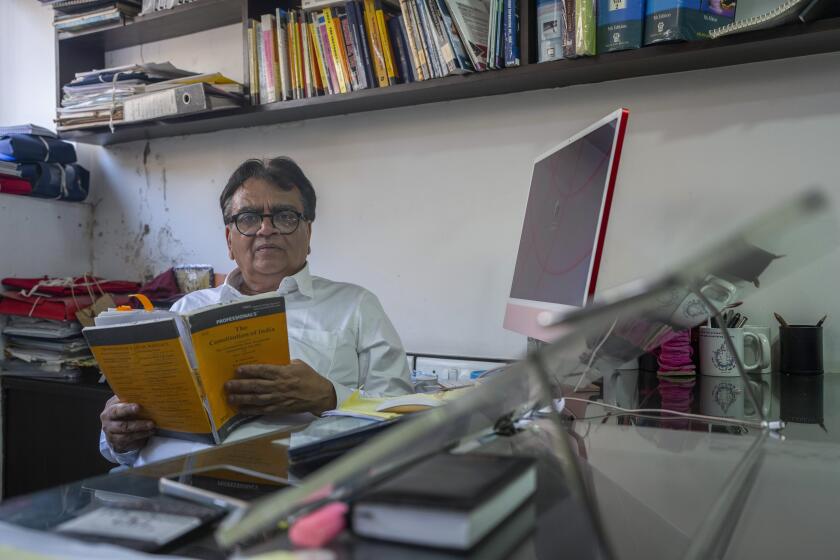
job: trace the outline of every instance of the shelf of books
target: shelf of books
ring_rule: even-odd
[[[168,11],[143,13],[122,28],[88,33],[83,37],[123,33],[147,20],[170,21],[167,34],[185,25],[228,24],[235,6],[243,28],[244,84],[238,84],[219,74],[198,74],[164,65],[84,71],[102,67],[105,48],[101,45],[65,53],[59,36],[59,77],[63,85],[58,121],[61,138],[84,143],[104,145],[147,139],[194,134],[455,100],[772,60],[840,50],[840,18],[836,17],[702,39],[734,21],[734,2],[720,0],[716,14],[704,14],[700,20],[676,15],[673,24],[659,26],[650,6],[660,0],[647,0],[647,14],[641,0],[460,0],[303,0],[303,4],[270,0],[196,0]],[[202,14],[201,6],[216,6],[203,23],[186,23],[188,16]],[[148,30],[123,40],[144,42],[160,38]],[[107,44],[121,44],[115,37]]]

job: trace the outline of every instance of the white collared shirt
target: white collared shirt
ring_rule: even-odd
[[[412,392],[408,365],[404,349],[398,334],[375,295],[363,288],[353,284],[337,282],[310,275],[308,264],[296,274],[283,279],[277,291],[286,301],[286,315],[291,359],[300,359],[333,383],[338,405],[356,389],[363,389],[367,394],[396,395]],[[242,275],[237,267],[228,275],[224,284],[219,287],[201,290],[187,294],[172,306],[171,311],[183,313],[214,304],[231,302],[244,296],[239,290],[242,284]],[[105,459],[123,464],[134,464],[138,452],[115,454],[101,433],[100,450]]]

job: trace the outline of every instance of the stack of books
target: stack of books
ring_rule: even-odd
[[[90,349],[82,335],[82,326],[79,313],[105,295],[108,302],[128,303],[125,294],[133,292],[139,287],[138,283],[121,281],[107,281],[87,276],[76,278],[4,278],[1,283],[7,291],[0,294],[0,330],[3,336],[0,340],[0,373],[38,377],[77,378],[86,368],[95,368],[96,364]]]
[[[275,12],[249,22],[249,68],[251,103],[260,104],[340,93],[519,65],[519,30],[517,2],[501,0],[304,0],[300,10],[276,8]]]
[[[58,31],[70,33],[78,33],[104,27],[124,25],[140,12],[140,0],[60,0],[50,3],[54,11],[54,26]]]
[[[63,86],[63,95],[61,105],[57,110],[56,124],[59,131],[119,124],[125,122],[164,118],[186,114],[241,106],[244,102],[242,85],[218,73],[210,74],[200,74],[176,68],[170,62],[137,64],[78,73],[73,81]]]

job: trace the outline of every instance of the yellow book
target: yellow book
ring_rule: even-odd
[[[297,79],[299,91],[298,94],[299,98],[306,98],[306,84],[304,60],[304,50],[302,33],[301,12],[295,10],[295,23],[294,27],[295,31],[295,36],[297,64],[298,79]]]
[[[296,54],[297,20],[294,9],[288,12],[287,27],[287,37],[289,58],[289,62],[291,78],[291,94],[293,99],[299,99],[299,83],[298,58]]]
[[[83,329],[83,333],[112,390],[122,401],[140,404],[145,416],[154,421],[159,435],[210,443],[221,443],[234,428],[250,418],[239,413],[227,402],[223,384],[233,378],[237,367],[252,364],[286,365],[290,362],[284,298],[271,294],[243,299],[232,303],[208,306],[185,314],[163,311],[106,312],[97,317],[96,326]]]
[[[345,72],[347,66],[346,61],[342,55],[342,50],[340,49],[338,36],[336,32],[335,21],[329,8],[323,10],[329,42],[329,48],[335,63],[338,85],[341,93],[347,93],[349,90],[348,86],[349,80]]]
[[[383,54],[386,72],[389,84],[396,84],[396,66],[393,55],[393,51],[391,46],[383,11],[379,2],[375,2],[375,7],[376,23],[379,31]]]
[[[364,7],[363,11],[365,27],[367,32],[370,54],[373,62],[374,72],[376,76],[379,87],[388,87],[389,81],[382,46],[379,35],[378,26],[376,22],[376,13],[374,0],[364,0]]]
[[[251,103],[255,105],[259,104],[259,66],[256,31],[254,21],[250,21],[248,29],[249,53],[249,87]]]
[[[346,40],[344,36],[343,28],[341,20],[334,12],[332,20],[340,53],[340,57],[348,91],[352,91],[352,82],[351,71],[346,46]]]
[[[315,61],[315,86],[320,91],[327,92],[327,70],[324,66],[324,60],[321,54],[321,44],[318,40],[318,29],[313,22],[307,22],[306,27],[309,31],[309,44],[312,51],[311,59]]]

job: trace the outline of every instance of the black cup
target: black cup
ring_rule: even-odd
[[[780,369],[781,373],[793,375],[823,375],[822,327],[810,325],[789,325],[779,327],[780,339]]]

